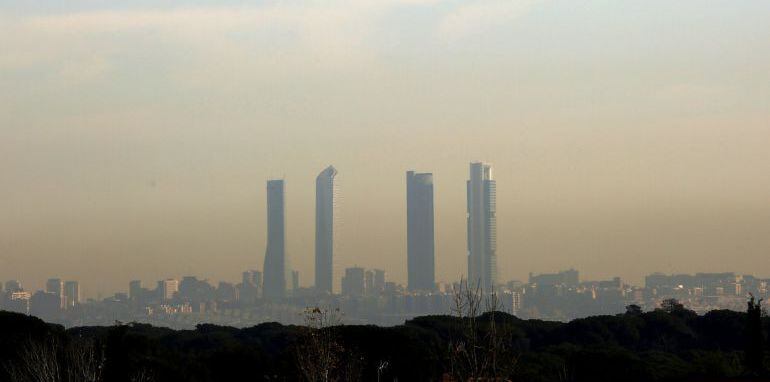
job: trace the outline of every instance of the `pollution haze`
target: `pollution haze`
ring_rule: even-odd
[[[451,282],[466,274],[466,182],[471,161],[491,162],[497,184],[498,280],[526,279],[529,272],[550,272],[574,267],[588,278],[620,277],[638,283],[650,272],[734,271],[770,276],[770,27],[770,1],[442,1],[438,0],[286,1],[45,1],[0,3],[0,280],[19,279],[39,289],[50,276],[79,280],[86,297],[126,290],[128,282],[194,275],[211,280],[238,280],[243,269],[262,269],[266,242],[266,180],[285,178],[287,252],[303,286],[314,285],[315,176],[329,165],[338,169],[340,213],[335,267],[384,268],[390,281],[406,282],[406,170],[434,173],[436,281]]]

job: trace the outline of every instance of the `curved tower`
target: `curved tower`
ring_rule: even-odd
[[[317,292],[323,292],[331,294],[333,291],[333,279],[335,220],[337,201],[337,192],[334,181],[337,171],[333,166],[329,166],[320,173],[316,179],[316,210],[315,233],[315,284]]]
[[[267,183],[267,245],[264,262],[263,275],[263,297],[272,300],[281,300],[286,296],[287,284],[290,280],[289,273],[290,272],[285,249],[285,225],[284,180],[269,180]]]

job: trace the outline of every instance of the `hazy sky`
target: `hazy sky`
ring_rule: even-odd
[[[526,279],[528,273],[578,268],[583,278],[622,277],[638,284],[646,272],[734,271],[770,275],[770,1],[497,1],[366,0],[344,1],[36,1],[0,0],[0,280],[21,279],[29,289],[40,288],[48,276],[80,280],[86,296],[125,290],[130,279],[154,280],[192,274],[212,280],[239,280],[241,270],[262,268],[265,245],[265,181],[275,176],[286,179],[289,254],[303,285],[313,285],[314,177],[330,163],[339,170],[342,222],[337,269],[355,265],[385,269],[389,279],[405,283],[405,170],[435,173],[437,281],[451,281],[466,273],[465,230],[465,181],[471,159],[492,162],[498,187],[499,279]]]

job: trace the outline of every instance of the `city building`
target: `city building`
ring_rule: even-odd
[[[138,301],[144,298],[146,290],[142,286],[141,280],[133,280],[129,282],[129,299],[133,301]]]
[[[417,173],[409,170],[406,174],[407,182],[407,256],[408,280],[408,289],[412,291],[421,290],[435,290],[435,273],[434,212],[433,175],[429,173]]]
[[[336,210],[337,206],[337,190],[335,180],[338,171],[332,166],[329,166],[320,173],[316,179],[316,210],[315,233],[315,286],[317,291],[331,294],[333,291],[334,268],[335,220],[337,216]]]
[[[6,286],[6,290],[7,296],[3,306],[5,310],[18,313],[29,314],[31,294],[28,292],[24,291],[19,288],[14,291],[10,290]]]
[[[365,275],[364,268],[355,267],[345,269],[345,274],[342,279],[342,294],[346,296],[363,296],[365,292]]]
[[[542,286],[565,285],[571,287],[577,286],[579,283],[579,271],[572,269],[563,271],[557,273],[545,274],[540,274],[536,275],[532,273],[529,274],[529,284],[535,284]]]
[[[491,165],[477,162],[470,164],[470,178],[467,183],[467,233],[468,255],[468,283],[474,287],[479,286],[485,291],[492,291],[496,285],[497,272],[496,235],[496,184],[493,178]]]
[[[46,321],[55,321],[58,317],[61,311],[61,305],[62,297],[55,292],[42,291],[38,291],[33,294],[29,300],[29,313]]]
[[[64,284],[64,301],[65,309],[72,309],[76,307],[80,304],[81,300],[80,287],[78,281],[66,281]]]
[[[173,299],[175,295],[179,290],[179,281],[175,279],[167,279],[158,281],[158,294],[160,299],[166,301]]]
[[[385,271],[380,269],[374,269],[374,287],[377,292],[380,293],[384,292],[386,283],[385,280]]]
[[[62,280],[58,278],[52,278],[47,280],[46,285],[45,292],[52,293],[59,297],[59,305],[60,309],[64,307],[64,284]]]
[[[6,281],[5,285],[5,289],[4,287],[6,293],[18,292],[23,290],[22,287],[21,282],[17,280],[8,280],[10,281]]]
[[[298,291],[299,287],[299,271],[295,270],[291,270],[292,288],[292,292]]]
[[[290,270],[285,249],[285,213],[284,180],[268,180],[267,185],[267,245],[264,262],[263,273],[263,298],[271,300],[280,300],[285,297],[290,277]]]

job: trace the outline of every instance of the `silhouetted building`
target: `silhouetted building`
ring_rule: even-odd
[[[64,307],[64,284],[62,280],[58,278],[52,278],[47,280],[46,285],[45,292],[52,293],[58,296],[59,300],[59,305],[60,309]]]
[[[299,288],[299,272],[295,270],[294,269],[291,273],[292,277],[292,292],[297,291]]]
[[[386,283],[385,280],[385,270],[375,269],[374,272],[374,284],[375,290],[379,293],[380,293],[384,292]]]
[[[18,313],[29,314],[31,294],[28,292],[18,289],[11,291],[6,287],[6,291],[7,295],[4,305],[5,310]]]
[[[485,291],[491,292],[496,285],[497,271],[496,244],[497,233],[496,216],[496,184],[493,179],[491,165],[482,163],[470,163],[470,178],[467,183],[467,231],[468,253],[468,283],[474,287],[478,285]]]
[[[287,286],[290,279],[290,271],[285,249],[285,215],[284,180],[271,180],[267,182],[267,246],[264,263],[263,276],[263,298],[273,300],[281,300],[286,296]]]
[[[29,314],[40,318],[47,321],[53,321],[57,319],[60,313],[62,297],[54,292],[37,291],[34,295],[32,295],[29,301]]]
[[[435,290],[434,237],[434,208],[433,185],[433,175],[429,173],[416,173],[412,171],[407,171],[407,250],[408,290]]]
[[[258,271],[252,270],[250,271],[243,272],[242,277],[242,281],[238,286],[238,300],[246,304],[253,304],[259,297],[261,289],[262,279],[262,273]]]
[[[23,290],[22,287],[21,282],[17,280],[10,280],[5,282],[5,292],[7,293],[18,292]]]
[[[551,274],[540,274],[536,275],[532,273],[529,274],[529,284],[537,284],[538,286],[542,286],[565,285],[571,287],[577,286],[579,283],[579,274],[577,270],[571,269],[569,270]]]
[[[342,280],[342,294],[349,296],[363,296],[365,292],[365,280],[364,269],[359,267],[354,267],[345,269],[345,274]]]
[[[364,282],[365,294],[369,296],[377,294],[374,292],[376,292],[374,286],[374,274],[373,270],[366,270],[365,273],[364,278],[365,278]]]
[[[315,282],[316,290],[320,292],[333,293],[334,266],[334,251],[335,225],[337,201],[337,191],[334,179],[337,174],[337,170],[333,166],[329,166],[320,173],[316,179],[316,212],[315,235]]]
[[[158,294],[160,299],[166,301],[173,299],[175,295],[179,289],[179,281],[175,279],[166,279],[158,282]]]
[[[129,282],[129,292],[128,296],[130,300],[135,302],[144,303],[147,296],[147,291],[144,287],[143,289],[141,280],[133,280]]]
[[[80,287],[78,281],[66,281],[64,284],[64,295],[65,309],[72,309],[79,305],[81,297],[80,294]]]
[[[223,302],[234,302],[238,300],[238,293],[236,287],[231,283],[220,281],[217,288],[217,299]]]

